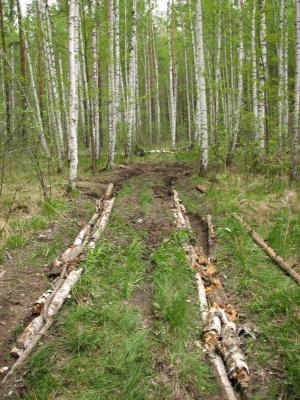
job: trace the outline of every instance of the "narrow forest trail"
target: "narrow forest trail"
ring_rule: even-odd
[[[126,341],[122,344],[99,339],[101,343],[91,348],[86,363],[94,364],[99,345],[101,353],[108,353],[112,358],[103,371],[118,375],[118,384],[115,388],[109,380],[97,384],[88,377],[84,378],[86,367],[79,368],[82,379],[80,384],[76,383],[76,377],[66,376],[62,362],[68,359],[69,355],[59,355],[56,361],[52,357],[48,373],[61,382],[55,390],[45,388],[45,393],[35,388],[35,375],[19,380],[16,386],[9,388],[14,392],[9,398],[45,399],[138,399],[199,399],[216,400],[221,398],[217,391],[201,339],[201,319],[197,290],[192,271],[185,260],[185,251],[181,248],[182,239],[178,240],[173,211],[173,187],[178,188],[179,194],[195,190],[189,179],[192,173],[191,165],[187,162],[160,162],[121,165],[112,173],[105,173],[89,182],[83,181],[78,183],[82,196],[88,193],[87,197],[99,196],[108,183],[114,183],[115,204],[109,223],[100,240],[104,245],[95,251],[93,262],[101,272],[98,282],[88,282],[89,267],[87,262],[82,284],[87,285],[83,292],[76,291],[70,302],[81,310],[83,318],[78,324],[78,332],[84,324],[84,310],[101,297],[101,309],[108,313],[116,312],[117,317],[111,317],[102,325],[96,325],[99,338],[109,335],[109,329],[118,330],[119,321],[128,316],[137,320],[137,324],[129,327],[128,338],[136,348],[131,351],[134,355],[139,345],[137,338],[145,340],[138,355],[132,356],[133,362],[144,373],[138,380],[146,386],[144,394],[136,394],[134,385],[121,367],[117,373],[117,355],[111,356],[119,347],[129,345]],[[206,213],[199,200],[199,212],[192,214],[187,210],[194,234],[188,238],[193,245],[201,247],[208,256],[208,239],[206,227],[201,218]],[[249,396],[263,396],[271,390],[266,381],[266,376],[256,360],[252,358],[249,364],[251,376],[249,386]],[[0,366],[13,364],[7,354],[18,331],[13,333],[13,318],[1,326],[8,331],[2,331],[2,355]],[[24,274],[22,292],[26,300],[24,326],[28,320],[30,306],[47,286],[46,279],[39,285],[39,293],[31,291],[30,275],[26,283]],[[42,343],[62,343],[66,339],[60,339],[64,317],[68,319],[66,307]],[[128,252],[123,274],[115,277],[118,262],[122,263],[123,251]],[[2,309],[5,314],[13,314],[13,309],[3,303]],[[181,324],[187,324],[187,331],[178,342],[176,336],[181,337]],[[128,266],[132,257],[136,263],[135,270],[131,271]],[[247,351],[247,339],[241,338],[241,347]],[[110,298],[115,291],[121,293],[120,299]],[[111,265],[106,250],[115,255]],[[8,281],[4,281],[7,290],[15,290]],[[163,295],[161,291],[168,292],[173,303]],[[109,319],[115,319],[115,328],[109,326]],[[231,290],[229,296],[234,301],[236,294]],[[0,392],[0,397],[7,393],[7,387]],[[180,304],[184,304],[184,311],[179,314]],[[45,373],[37,371],[37,378]],[[146,356],[142,351],[147,346]],[[238,390],[236,397],[241,398]],[[115,351],[109,346],[116,346]]]

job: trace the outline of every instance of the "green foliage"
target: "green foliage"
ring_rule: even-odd
[[[9,249],[13,249],[17,247],[19,247],[25,245],[27,240],[25,236],[21,233],[17,234],[13,234],[9,236],[6,243],[9,248]]]

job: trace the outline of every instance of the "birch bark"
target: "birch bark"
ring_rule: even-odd
[[[266,39],[266,31],[265,8],[265,0],[259,0],[260,24],[260,46],[261,52],[258,73],[259,71],[258,88],[258,118],[257,141],[255,145],[255,162],[262,163],[264,158],[265,145],[266,133],[265,127],[266,119],[266,99],[265,86],[267,78]]]
[[[201,0],[196,0],[196,37],[197,59],[198,59],[197,64],[196,72],[198,81],[198,88],[197,92],[200,96],[200,123],[201,139],[200,146],[201,148],[199,168],[199,174],[206,174],[208,167],[208,135],[207,112],[206,83],[205,80],[205,68],[204,53],[203,38],[202,17]]]
[[[300,0],[295,0],[295,51],[296,59],[295,72],[294,107],[294,124],[292,141],[291,158],[290,178],[295,181],[298,177],[298,169],[297,165],[298,161],[299,128],[299,121],[300,111],[299,113],[300,105]]]
[[[136,0],[133,0],[132,5],[132,28],[129,55],[128,79],[128,83],[127,92],[128,92],[127,99],[127,115],[128,119],[127,124],[127,137],[125,151],[125,156],[128,157],[131,151],[132,139],[135,135],[136,121],[137,117],[136,112],[136,78],[135,76],[137,72],[136,69],[136,43],[137,45],[136,36],[137,32],[136,9]]]
[[[11,115],[10,98],[9,75],[8,61],[7,57],[8,57],[6,46],[6,39],[4,23],[2,0],[0,0],[0,20],[1,36],[2,42],[3,64],[3,77],[5,96],[6,121],[6,131],[9,138],[11,135]]]
[[[25,53],[27,56],[29,74],[30,78],[31,86],[33,92],[35,103],[36,114],[36,118],[38,133],[41,144],[42,147],[47,156],[50,157],[50,153],[46,142],[42,120],[41,112],[40,107],[39,100],[33,73],[33,69],[30,55],[26,38],[24,38],[24,43]]]
[[[115,17],[114,8],[114,0],[109,0],[108,3],[109,25],[108,39],[109,53],[108,79],[109,104],[108,117],[108,133],[109,137],[108,160],[107,169],[112,169],[114,166],[115,146],[116,140],[116,111],[115,88],[115,48],[114,44],[115,40],[114,29],[114,21]]]
[[[99,78],[98,63],[97,38],[97,23],[96,19],[97,7],[97,0],[93,0],[91,12],[92,12],[92,78],[91,99],[92,121],[91,139],[92,161],[92,169],[95,173],[96,167],[96,160],[99,159],[100,153],[99,113],[98,101],[99,93],[98,91],[99,87],[98,76]]]
[[[288,32],[287,27],[287,0],[280,0],[280,9],[279,30],[278,61],[278,76],[279,80],[278,85],[278,102],[279,142],[279,154],[282,154],[284,145],[286,141],[287,132],[288,124],[288,98],[287,91],[288,89],[287,84],[288,80],[287,53],[288,47],[287,36]]]
[[[171,136],[172,150],[175,150],[176,146],[176,95],[177,91],[176,86],[177,75],[175,61],[174,36],[174,26],[173,22],[174,16],[174,0],[172,0],[172,8],[168,0],[167,7],[167,16],[168,20],[167,25],[168,23],[167,34],[168,45],[169,59],[169,102],[170,112],[169,110],[170,118],[170,124]]]
[[[243,34],[243,21],[242,17],[243,5],[243,0],[238,0],[239,18],[239,37],[238,60],[238,78],[237,97],[236,104],[233,117],[233,128],[232,133],[230,136],[229,152],[226,161],[229,166],[232,163],[234,154],[236,148],[241,117],[241,110],[243,99],[243,77],[242,70],[244,57]]]
[[[77,75],[78,71],[76,67],[76,57],[78,57],[78,52],[76,40],[76,33],[78,18],[78,12],[79,10],[77,0],[70,0],[69,7],[69,28],[68,32],[69,38],[69,132],[69,139],[68,137],[70,161],[69,173],[68,190],[69,192],[75,189],[76,185],[77,173],[78,159],[77,136],[78,112],[78,102],[77,89],[78,79]]]

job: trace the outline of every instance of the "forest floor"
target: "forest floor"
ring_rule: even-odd
[[[176,188],[187,209],[197,244],[203,247],[207,246],[201,218],[210,213],[216,226],[220,220],[220,237],[214,254],[220,266],[218,277],[223,283],[229,297],[238,313],[238,322],[249,335],[241,335],[241,345],[247,356],[251,376],[247,396],[252,399],[300,399],[300,392],[287,371],[287,362],[279,350],[280,346],[275,337],[269,337],[260,329],[259,313],[264,311],[257,305],[264,293],[252,293],[244,287],[249,283],[249,276],[242,270],[237,269],[237,261],[229,257],[237,251],[226,248],[226,241],[248,240],[239,231],[234,238],[226,237],[234,228],[224,224],[224,218],[228,218],[224,209],[213,207],[207,194],[197,191],[194,165],[186,161],[124,163],[111,172],[102,172],[91,178],[78,181],[78,192],[76,196],[68,199],[69,206],[60,211],[60,218],[55,217],[44,229],[27,238],[27,245],[11,250],[7,248],[0,269],[0,368],[11,366],[14,361],[9,354],[16,337],[32,318],[32,306],[39,295],[49,288],[49,280],[47,276],[50,252],[53,259],[53,242],[55,246],[56,257],[61,254],[92,215],[95,202],[103,193],[108,183],[113,182],[116,199],[111,218],[101,240],[113,246],[112,252],[130,247],[138,235],[143,248],[140,262],[141,266],[135,281],[126,285],[121,282],[115,284],[120,291],[124,291],[123,298],[118,304],[118,312],[122,315],[127,313],[126,309],[133,308],[141,320],[139,331],[146,332],[147,337],[151,337],[149,346],[151,354],[145,375],[150,382],[144,394],[134,395],[134,391],[127,392],[120,382],[118,389],[111,389],[102,383],[101,388],[90,392],[88,387],[79,387],[64,374],[60,359],[55,363],[52,359],[50,371],[40,367],[33,373],[35,367],[31,364],[22,373],[22,377],[15,386],[0,388],[0,398],[4,398],[11,392],[9,398],[44,399],[109,399],[120,398],[125,400],[141,398],[150,399],[202,399],[215,400],[219,398],[201,344],[201,316],[197,306],[198,299],[192,271],[184,264],[188,297],[183,300],[191,307],[189,318],[194,320],[185,341],[185,352],[192,354],[193,359],[203,366],[203,382],[192,369],[185,375],[181,372],[188,368],[182,360],[184,355],[171,355],[164,332],[170,324],[162,314],[155,292],[155,282],[159,279],[157,253],[176,231],[172,209],[172,186]],[[67,303],[80,307],[95,295],[87,286],[82,293],[75,293]],[[61,333],[61,322],[57,321],[46,336],[40,348],[56,340]],[[36,380],[54,373],[52,369],[56,371],[55,391],[48,382],[41,389]],[[299,290],[295,283],[278,269],[278,280],[285,280],[285,290]],[[299,323],[299,295],[294,302],[287,314],[293,314]],[[275,314],[268,319],[277,318],[277,323],[285,329],[286,316]],[[252,257],[254,247],[249,239],[247,246],[253,246],[244,257]],[[249,217],[251,208],[244,198],[244,210]],[[174,326],[169,333],[169,339],[180,331]],[[262,276],[263,283],[257,282],[260,289],[267,284]],[[260,281],[252,270],[253,281]],[[101,297],[107,297],[103,293],[106,289],[101,287]],[[265,269],[275,268],[270,262]],[[257,303],[255,308],[252,298],[256,296]],[[259,253],[258,260],[266,257]],[[205,182],[206,186],[209,191],[210,182]],[[237,284],[237,275],[242,282]],[[118,263],[118,253],[114,262]],[[298,342],[292,350],[297,350]],[[90,273],[87,266],[85,274]],[[187,323],[185,318],[180,323]]]

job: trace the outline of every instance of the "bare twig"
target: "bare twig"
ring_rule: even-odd
[[[27,181],[24,185],[21,186],[16,188],[15,191],[10,207],[5,223],[3,227],[0,231],[0,235],[1,235],[3,231],[4,231],[6,227],[10,217],[12,213],[13,206],[18,192],[23,189],[26,185],[34,179],[33,176],[31,179]]]

